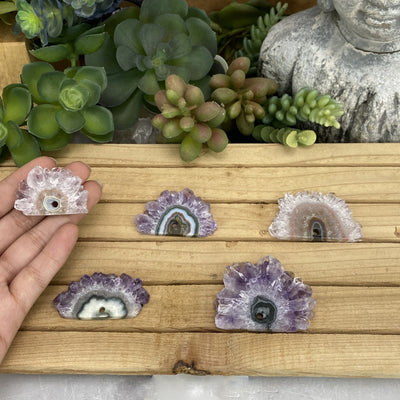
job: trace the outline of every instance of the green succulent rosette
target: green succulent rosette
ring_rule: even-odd
[[[21,166],[32,159],[37,157],[41,154],[39,144],[35,138],[28,134],[25,130],[19,127],[25,125],[26,119],[32,107],[32,98],[29,90],[25,85],[19,84],[12,84],[7,86],[3,89],[2,98],[0,98],[0,158],[5,157],[6,153],[10,152],[17,166]]]
[[[101,98],[101,104],[109,107],[113,114],[115,123],[117,129],[126,129],[133,125],[136,121],[143,102],[154,109],[155,105],[154,96],[158,91],[164,89],[164,82],[167,77],[172,74],[178,75],[187,82],[197,82],[205,78],[211,69],[217,49],[216,37],[210,26],[208,17],[202,10],[188,7],[186,0],[144,0],[140,9],[131,7],[116,13],[106,21],[106,30],[109,36],[101,48],[96,52],[85,57],[87,65],[104,66],[107,72],[108,86]]]
[[[28,130],[37,140],[43,150],[56,150],[63,147],[70,141],[72,133],[80,131],[96,142],[107,142],[111,140],[114,128],[112,115],[110,111],[101,106],[97,105],[101,94],[107,85],[107,78],[103,68],[89,66],[68,68],[64,72],[56,71],[50,64],[43,62],[37,62],[23,66],[21,78],[32,94],[33,100],[37,105],[33,108],[28,117],[27,122]]]

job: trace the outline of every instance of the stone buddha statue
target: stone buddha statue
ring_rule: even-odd
[[[280,94],[287,93],[294,94],[303,87],[317,88],[322,94],[329,94],[344,107],[345,114],[339,119],[341,129],[320,127],[312,124],[308,125],[317,131],[321,141],[338,142],[400,142],[400,0],[319,0],[317,6],[288,17],[271,29],[261,48],[259,70],[260,75],[275,79],[278,83]]]

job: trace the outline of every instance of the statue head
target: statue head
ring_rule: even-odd
[[[324,11],[328,12],[336,10],[339,17],[339,28],[346,40],[356,47],[362,50],[376,52],[392,52],[400,50],[400,0],[318,0],[318,4]]]

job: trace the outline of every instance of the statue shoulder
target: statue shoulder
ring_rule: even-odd
[[[335,28],[336,30],[336,24],[331,13],[325,13],[318,7],[313,7],[285,18],[271,29],[263,43],[260,53],[260,58],[259,71],[261,75],[269,77],[278,81],[280,91],[284,92],[290,89],[290,83],[294,65],[303,52],[313,47],[313,43],[319,43],[330,35]]]

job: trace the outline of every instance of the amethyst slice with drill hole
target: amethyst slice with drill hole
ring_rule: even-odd
[[[362,237],[361,229],[361,225],[353,219],[351,211],[344,200],[331,193],[323,195],[322,193],[304,191],[296,194],[286,193],[284,198],[278,199],[279,211],[269,228],[269,232],[272,236],[282,240],[327,241],[354,242],[360,241]]]
[[[210,205],[200,198],[195,196],[192,190],[186,188],[180,192],[172,191],[163,191],[157,201],[152,201],[147,203],[145,213],[136,215],[135,222],[140,233],[154,235],[201,237],[212,235],[217,228],[217,225],[210,211]]]
[[[137,278],[135,279],[126,274],[118,276],[114,274],[95,273],[91,276],[85,275],[77,282],[75,281],[70,284],[68,290],[61,293],[52,301],[58,311],[61,317],[65,318],[86,320],[101,319],[114,319],[133,318],[140,312],[143,306],[148,303],[150,297],[148,293],[142,286],[142,281]]]
[[[36,166],[28,173],[26,181],[21,181],[16,196],[17,198],[13,207],[28,216],[78,214],[87,213],[87,201],[88,193],[83,187],[81,178],[72,174],[71,170],[60,168],[49,169]]]
[[[271,256],[267,256],[255,264],[249,262],[237,263],[227,267],[224,274],[224,288],[217,294],[215,323],[218,328],[226,330],[243,330],[261,332],[294,332],[307,330],[313,315],[312,311],[316,303],[312,296],[312,289],[298,278],[294,278],[292,274],[286,271],[278,260]]]

